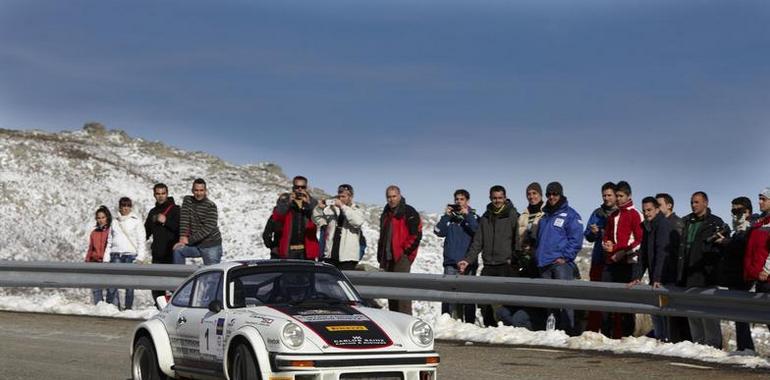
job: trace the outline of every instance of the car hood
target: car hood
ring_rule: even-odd
[[[334,305],[263,306],[251,309],[249,319],[274,318],[276,323],[271,323],[270,327],[261,329],[263,334],[280,336],[280,331],[287,322],[293,322],[304,328],[307,344],[299,352],[349,353],[370,350],[393,352],[414,351],[424,351],[429,347],[417,347],[409,336],[410,328],[417,319],[404,314],[382,310],[342,304]]]

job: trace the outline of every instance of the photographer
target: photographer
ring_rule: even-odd
[[[353,201],[353,189],[351,185],[343,184],[338,187],[338,196],[320,201],[313,211],[312,220],[319,227],[326,227],[324,250],[324,259],[341,270],[354,270],[359,260],[360,244],[362,232],[361,228],[364,222],[364,216],[362,210]]]
[[[316,260],[319,256],[319,243],[317,237],[317,227],[312,218],[312,212],[318,202],[310,196],[308,189],[308,180],[302,176],[297,176],[293,178],[289,202],[285,204],[280,203],[275,207],[272,217],[273,222],[282,226],[278,248],[278,257],[282,259],[299,259]]]
[[[678,256],[677,271],[677,285],[683,287],[712,287],[718,285],[718,266],[722,253],[722,246],[720,242],[730,235],[730,228],[717,216],[713,215],[708,207],[708,197],[705,192],[700,191],[693,194],[691,198],[691,205],[692,213],[683,218],[684,222],[683,234]],[[721,350],[722,344],[721,326],[719,320],[703,318],[688,318],[692,342],[713,346]]]
[[[470,193],[466,190],[460,189],[454,192],[454,204],[448,204],[444,214],[434,228],[434,232],[437,236],[445,238],[443,248],[443,259],[444,275],[458,275],[457,263],[465,258],[466,253],[479,226],[478,217],[475,212],[469,205]],[[466,305],[442,303],[442,314],[446,313],[454,316],[456,314],[467,323],[475,323],[475,305],[471,304]],[[476,274],[477,265],[472,265],[463,273],[472,276]]]

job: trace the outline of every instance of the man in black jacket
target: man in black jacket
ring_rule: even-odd
[[[684,224],[682,239],[679,250],[677,268],[677,285],[684,287],[712,287],[718,285],[718,265],[721,258],[721,245],[716,241],[730,234],[730,228],[717,216],[713,215],[708,207],[708,197],[705,192],[700,191],[693,194],[691,198],[691,205],[692,213],[683,218]],[[720,321],[715,319],[701,318],[689,318],[688,321],[693,342],[712,346],[721,349],[722,345],[722,339]]]
[[[173,197],[168,197],[168,189],[166,185],[162,183],[156,183],[153,188],[153,192],[156,203],[155,207],[150,210],[144,225],[146,233],[146,239],[152,238],[151,250],[152,256],[152,263],[173,264],[173,246],[179,239],[179,231],[180,209],[175,203]],[[160,290],[152,290],[153,301],[159,296],[164,295],[166,291]]]
[[[678,253],[680,245],[683,227],[683,220],[673,211],[674,207],[674,199],[669,193],[659,193],[655,195],[660,211],[666,219],[670,221],[674,230],[671,242],[672,252]],[[669,336],[670,342],[675,343],[691,340],[688,319],[685,317],[669,317]],[[675,261],[676,253],[672,259]]]
[[[511,201],[507,199],[505,188],[499,185],[491,187],[489,193],[490,201],[485,212],[479,222],[479,227],[468,250],[464,259],[457,264],[460,273],[464,272],[467,267],[478,261],[478,254],[482,253],[483,267],[480,276],[517,277],[511,265],[515,248],[518,231],[518,213]],[[494,315],[494,311],[491,306],[482,306],[482,314],[485,326],[496,326]]]
[[[672,235],[676,233],[670,220],[663,215],[655,198],[647,197],[642,200],[642,207],[645,220],[643,224],[643,239],[641,245],[639,262],[634,265],[633,280],[629,285],[635,285],[640,283],[645,272],[649,270],[649,283],[654,288],[659,288],[664,285],[673,285],[676,280],[676,252],[672,248]],[[664,342],[669,340],[669,322],[668,317],[655,315],[652,319],[656,338]]]

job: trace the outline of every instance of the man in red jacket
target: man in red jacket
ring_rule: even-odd
[[[312,220],[312,211],[317,202],[308,192],[308,179],[302,176],[297,176],[292,180],[293,184],[289,202],[285,203],[280,203],[275,207],[272,217],[273,222],[281,226],[280,240],[278,247],[278,257],[282,259],[296,259],[317,260],[320,250],[317,235],[317,226]]]
[[[409,206],[401,195],[400,190],[396,185],[390,185],[386,191],[386,197],[387,203],[380,217],[380,235],[378,243],[378,259],[381,268],[389,272],[410,272],[411,265],[417,256],[419,244],[422,237],[422,228],[420,215],[413,207]],[[411,315],[412,311],[411,301],[389,300],[389,309]]]
[[[604,233],[602,245],[606,255],[605,266],[602,276],[602,282],[628,283],[632,280],[634,264],[638,262],[638,254],[643,237],[642,223],[643,217],[640,211],[635,208],[631,198],[632,194],[630,185],[625,181],[620,181],[616,186],[616,199],[617,209],[608,218]],[[633,332],[635,327],[634,314],[604,313],[602,333],[611,338],[619,338],[623,336],[630,336]],[[620,332],[616,326],[615,319],[620,319]]]
[[[744,278],[748,281],[756,281],[756,292],[761,293],[770,293],[770,282],[767,281],[770,274],[770,259],[768,256],[770,249],[770,187],[763,190],[759,195],[759,206],[761,214],[760,218],[751,227],[748,233],[747,242],[744,259]]]

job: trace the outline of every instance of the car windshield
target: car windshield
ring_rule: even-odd
[[[359,303],[361,299],[348,281],[338,272],[331,268],[307,267],[292,267],[271,266],[267,267],[252,267],[240,269],[235,269],[230,272],[228,283],[228,307],[235,308],[257,305],[270,305],[318,303],[323,304],[346,303]]]

